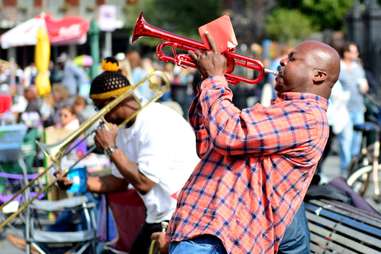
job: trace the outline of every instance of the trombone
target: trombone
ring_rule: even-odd
[[[120,128],[136,117],[136,116],[140,111],[151,103],[159,99],[163,94],[169,90],[170,86],[169,80],[165,73],[160,71],[154,71],[135,85],[132,85],[129,90],[117,97],[101,109],[101,110],[86,121],[76,130],[59,143],[51,145],[47,145],[37,142],[43,152],[53,163],[43,171],[35,178],[18,191],[7,201],[0,206],[0,212],[4,214],[3,209],[20,195],[26,193],[37,181],[48,173],[52,167],[61,170],[61,161],[63,157],[69,153],[72,149],[68,149],[69,145],[75,141],[91,127],[100,120],[104,122],[104,116],[110,112],[125,99],[132,96],[139,102],[140,108],[118,126]],[[13,213],[0,223],[0,231],[5,226],[11,222],[31,204],[35,200],[44,193],[48,191],[57,181],[56,178],[44,188],[31,198],[23,203],[18,210]],[[142,98],[139,94],[138,89],[147,84],[151,92],[148,98]],[[95,145],[89,149],[87,154],[68,168],[64,173],[66,174],[85,157],[89,155],[95,148]],[[86,137],[90,135],[89,133]]]

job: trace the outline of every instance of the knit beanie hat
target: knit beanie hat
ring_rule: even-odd
[[[104,100],[116,97],[121,94],[127,91],[130,87],[130,83],[126,77],[122,75],[120,70],[118,61],[112,57],[106,57],[102,62],[102,68],[104,71],[96,77],[94,79],[91,83],[90,94],[90,99]]]

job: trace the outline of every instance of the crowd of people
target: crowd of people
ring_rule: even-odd
[[[305,41],[292,48],[283,45],[271,62],[261,59],[261,49],[252,44],[251,54],[279,73],[276,77],[266,76],[262,83],[254,88],[250,85],[229,86],[225,78],[226,58],[217,51],[213,38],[208,37],[212,50],[207,52],[189,52],[197,65],[197,69],[184,69],[170,63],[162,64],[149,57],[142,58],[136,49],[103,60],[104,70],[91,81],[83,66],[79,66],[63,53],[50,68],[51,80],[54,85],[50,96],[40,97],[33,83],[36,71],[32,65],[23,70],[0,64],[1,94],[13,102],[0,113],[0,121],[4,124],[24,123],[31,128],[47,129],[52,126],[69,132],[75,130],[93,114],[156,69],[163,70],[170,78],[171,90],[160,99],[160,103],[155,102],[142,109],[135,96],[128,97],[104,117],[107,123],[96,130],[93,142],[112,161],[111,174],[102,177],[88,176],[86,189],[92,193],[105,193],[135,189],[146,207],[145,222],[129,253],[148,253],[152,238],[158,241],[163,253],[309,253],[309,239],[303,205],[303,199],[322,156],[329,136],[337,136],[340,158],[340,167],[344,176],[352,157],[359,153],[362,135],[352,130],[354,125],[363,123],[365,109],[363,97],[369,90],[365,72],[359,60],[358,47],[353,43],[345,44],[338,52],[332,47],[319,41]],[[61,189],[67,189],[73,183],[61,173],[57,175]],[[120,129],[117,125],[137,111],[137,116]],[[169,222],[168,231],[162,234],[162,222]],[[237,69],[246,75],[257,75],[242,69]],[[77,151],[77,157],[83,156],[84,151]],[[147,91],[139,90],[143,98]],[[175,102],[177,106],[165,102]]]

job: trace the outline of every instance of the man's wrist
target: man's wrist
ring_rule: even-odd
[[[113,146],[106,147],[104,150],[104,152],[110,159],[112,155],[118,148],[116,145],[111,145]]]

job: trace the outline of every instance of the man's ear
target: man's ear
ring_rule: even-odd
[[[313,71],[313,80],[314,84],[320,84],[324,82],[327,78],[327,72],[323,70],[315,69]]]

